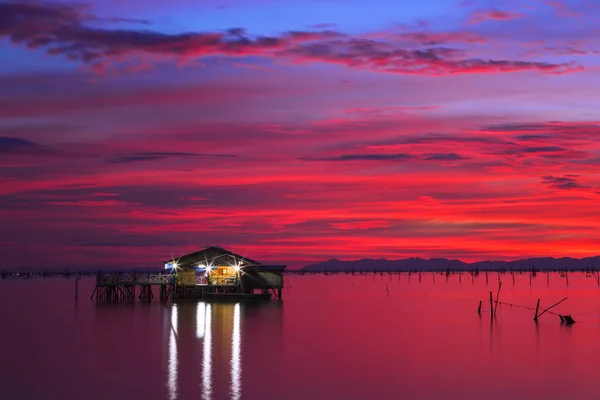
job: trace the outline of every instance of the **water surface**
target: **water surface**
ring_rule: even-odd
[[[0,367],[0,399],[298,399],[563,399],[597,399],[600,392],[600,291],[595,278],[573,273],[567,276],[539,274],[531,280],[528,274],[512,276],[491,274],[474,278],[469,275],[416,275],[375,275],[287,276],[282,300],[259,304],[184,303],[164,306],[158,300],[150,303],[98,304],[88,299],[93,289],[93,280],[81,280],[79,301],[74,300],[75,280],[59,279],[0,280],[2,360]],[[499,300],[534,308],[537,298],[546,307],[564,297],[569,298],[554,311],[573,315],[577,323],[572,326],[561,325],[556,315],[545,314],[535,325],[532,310],[502,305],[494,320],[489,313],[489,290],[497,291],[499,278],[503,282]],[[478,301],[485,300],[481,317],[477,313]]]

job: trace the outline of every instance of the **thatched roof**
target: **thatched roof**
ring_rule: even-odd
[[[234,253],[219,247],[208,247],[206,249],[166,261],[164,263],[171,263],[176,262],[178,267],[195,267],[199,265],[228,265],[232,266],[236,265],[245,266],[256,266],[261,265],[261,263]]]

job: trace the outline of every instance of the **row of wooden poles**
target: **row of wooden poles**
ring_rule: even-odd
[[[386,272],[362,272],[358,275],[364,275],[366,283],[368,275],[373,277],[374,282],[377,275],[380,275],[382,281],[385,274],[389,275],[389,280],[391,281],[393,275],[398,275],[398,280],[400,280],[402,274],[406,274],[408,278],[408,282],[411,282],[411,275],[417,275],[420,284],[422,281],[422,273],[431,274],[432,280],[434,283],[436,281],[435,276],[438,275],[444,276],[447,284],[450,276],[458,275],[459,283],[462,284],[462,276],[466,274],[471,276],[471,283],[475,283],[475,278],[479,276],[479,272],[443,272],[421,271],[417,272],[409,271],[388,271]],[[482,271],[485,277],[486,285],[489,284],[489,275],[497,274],[498,280],[499,282],[501,278],[501,274],[510,273],[513,285],[516,285],[515,274],[522,274],[526,271],[512,271],[504,272],[496,271],[492,272],[488,271]],[[567,286],[569,285],[569,274],[565,271],[555,271],[563,277]],[[529,285],[531,286],[534,279],[539,271],[529,271]],[[590,273],[600,288],[600,274],[594,271]],[[550,271],[545,271],[548,285],[550,284]],[[328,273],[323,274],[328,275]]]
[[[475,282],[475,278],[479,277],[480,273],[484,275],[486,284],[489,284],[489,275],[497,274],[498,280],[500,280],[501,275],[510,274],[512,279],[513,285],[516,284],[515,275],[529,273],[529,284],[532,285],[533,279],[540,273],[545,273],[548,285],[550,284],[550,272],[560,273],[562,278],[564,278],[566,285],[569,285],[569,271],[557,270],[530,270],[524,271],[520,270],[516,271],[481,271],[477,270],[469,271],[393,271],[362,271],[349,270],[345,271],[328,271],[318,272],[286,271],[286,274],[292,274],[303,275],[307,274],[318,275],[322,274],[327,275],[347,274],[356,275],[364,275],[366,280],[369,275],[375,280],[375,275],[380,275],[383,280],[383,275],[388,275],[391,281],[393,275],[398,275],[398,280],[404,274],[406,274],[410,283],[411,275],[418,275],[419,284],[422,280],[422,273],[430,274],[434,283],[435,281],[435,276],[438,275],[444,276],[447,284],[450,276],[458,275],[459,283],[462,283],[462,279],[463,275],[470,275],[472,284]],[[582,271],[570,271],[571,272],[583,272],[594,278],[600,288],[600,274],[596,271],[580,270]]]
[[[117,302],[123,300],[135,300],[136,294],[136,285],[97,285],[89,298],[91,299],[95,298],[97,302]],[[166,303],[169,299],[174,296],[174,292],[175,288],[171,285],[160,285],[160,290],[159,295],[161,300]],[[150,300],[155,297],[152,289],[152,285],[140,285],[140,292],[138,297],[143,300]],[[78,300],[78,278],[76,281],[76,286],[75,299]]]
[[[537,299],[533,320],[537,322],[540,317],[546,313],[547,313],[559,316],[561,322],[570,325],[576,322],[571,315],[562,315],[551,311],[549,311],[569,298],[567,296],[556,303],[546,308],[542,307],[540,312],[540,298]],[[502,285],[502,281],[499,281],[497,294],[495,300],[492,291],[490,290],[489,294],[490,314],[492,319],[495,318],[499,305],[506,305],[519,307],[533,310],[533,308],[499,301],[499,297]],[[483,301],[480,300],[477,312],[480,316],[482,311]]]

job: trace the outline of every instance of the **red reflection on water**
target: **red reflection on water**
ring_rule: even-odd
[[[600,386],[597,378],[600,350],[600,296],[597,281],[582,274],[569,274],[568,279],[557,274],[531,276],[504,274],[483,275],[420,275],[387,275],[287,276],[284,300],[255,304],[181,303],[175,306],[139,303],[99,306],[89,301],[73,302],[72,281],[50,280],[0,283],[1,294],[14,300],[0,310],[6,328],[0,334],[5,345],[0,385],[2,398],[37,398],[60,399],[77,397],[95,399],[134,397],[181,399],[306,399],[398,399],[460,398],[465,399],[595,398]],[[573,315],[577,323],[570,327],[561,325],[557,316],[545,313],[535,325],[533,318],[537,298],[546,307],[565,297],[569,298],[552,311]],[[498,279],[503,282],[499,300],[516,306],[501,305],[493,319],[489,311],[489,292],[497,293]],[[481,316],[476,313],[480,299],[484,304]],[[86,282],[79,290],[91,289],[91,282]]]

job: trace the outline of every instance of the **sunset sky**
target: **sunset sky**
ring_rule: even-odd
[[[502,1],[406,0],[93,0],[89,2],[0,1],[0,252],[4,269],[35,268],[160,267],[163,260],[215,244],[260,261],[286,263],[293,267],[327,259],[445,257],[464,260],[513,259],[535,256],[592,256],[600,252],[600,0],[506,0]]]

